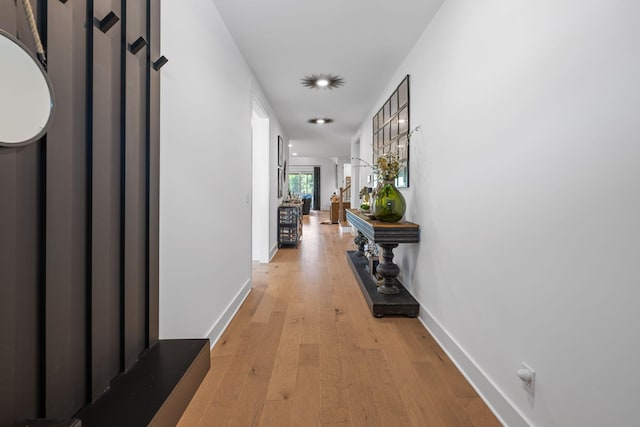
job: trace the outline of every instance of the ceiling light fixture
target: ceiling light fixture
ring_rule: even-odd
[[[308,120],[308,123],[315,124],[327,124],[333,122],[333,119],[327,118],[315,118]]]
[[[293,145],[294,144],[290,143],[289,142],[288,147],[293,147]]]
[[[297,153],[292,153],[293,156],[297,156],[299,154]]]
[[[318,75],[312,74],[314,75],[306,76],[300,80],[302,85],[311,89],[331,89],[337,88],[341,86],[345,83],[343,79],[337,75],[327,74],[322,74]]]

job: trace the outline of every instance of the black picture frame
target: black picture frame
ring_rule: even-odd
[[[410,144],[409,140],[410,132],[410,125],[409,120],[410,116],[409,75],[406,75],[397,87],[374,116],[372,120],[373,130],[373,164],[375,165],[379,156],[391,153],[395,153],[403,166],[396,181],[396,187],[403,188],[409,187],[409,162]]]
[[[277,163],[279,167],[283,167],[284,155],[284,145],[282,137],[278,134],[277,140],[278,152],[278,156]]]
[[[278,190],[278,198],[282,198],[283,194],[283,170],[280,168],[278,168],[278,175],[277,179],[278,183],[277,182]]]

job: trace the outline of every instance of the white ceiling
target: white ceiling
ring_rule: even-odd
[[[350,157],[350,141],[356,134],[365,117],[401,62],[406,56],[444,0],[327,0],[315,2],[304,0],[213,0],[220,14],[272,106],[293,146],[291,150],[301,156],[324,157]],[[338,75],[346,81],[342,87],[332,90],[318,90],[306,88],[300,84],[300,79],[308,75],[321,73]],[[333,123],[322,125],[308,124],[307,120],[318,117],[333,118]]]

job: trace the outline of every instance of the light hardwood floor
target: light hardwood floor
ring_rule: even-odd
[[[355,248],[350,233],[340,234],[337,225],[319,224],[328,219],[328,212],[312,212],[304,221],[303,240],[297,249],[281,248],[270,264],[254,264],[252,291],[212,351],[210,370],[180,421],[180,426],[412,426],[500,426],[498,421],[418,320],[401,317],[374,318],[370,313],[346,259],[345,250]]]

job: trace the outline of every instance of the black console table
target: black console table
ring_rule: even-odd
[[[371,219],[354,209],[346,209],[347,221],[358,230],[358,236],[353,240],[358,247],[358,251],[347,251],[347,257],[374,317],[381,317],[388,314],[405,315],[412,317],[417,317],[419,309],[419,304],[397,279],[400,269],[393,261],[393,250],[401,243],[418,243],[420,239],[420,230],[419,225],[408,222],[388,223]],[[378,244],[382,249],[382,259],[377,268],[377,272],[384,280],[382,285],[378,286],[368,270],[368,262],[363,250],[367,239],[371,242]]]

